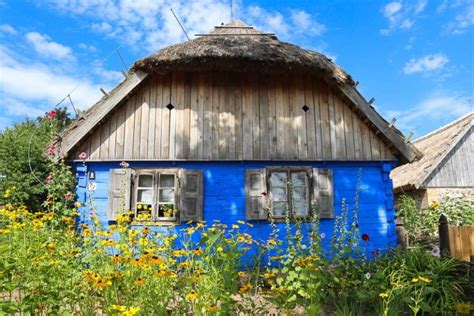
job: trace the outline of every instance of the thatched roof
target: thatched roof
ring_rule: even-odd
[[[357,90],[352,78],[345,71],[322,54],[287,43],[279,41],[274,34],[263,33],[239,21],[235,21],[228,24],[216,27],[210,33],[201,35],[198,38],[164,48],[148,57],[134,63],[129,72],[128,78],[100,100],[87,111],[84,116],[73,122],[64,132],[61,136],[61,152],[66,156],[98,125],[105,120],[111,111],[131,93],[142,84],[149,75],[154,72],[167,73],[173,70],[194,71],[225,71],[271,73],[305,73],[320,77],[346,97],[373,130],[392,148],[400,163],[410,162],[419,157],[418,151],[409,143],[405,143],[402,133],[397,129],[389,124]]]
[[[456,120],[414,141],[413,145],[422,152],[423,157],[417,161],[397,167],[391,173],[391,177],[393,181],[395,191],[408,190],[412,188],[417,189],[423,187],[424,183],[429,177],[443,161],[444,159],[474,124],[474,111]]]
[[[274,34],[263,33],[239,21],[235,21],[224,26],[217,26],[210,33],[200,35],[195,39],[164,48],[149,56],[136,62],[132,67],[132,71],[139,69],[147,72],[151,71],[166,72],[173,70],[197,71],[202,70],[237,71],[241,72],[254,71],[270,73],[305,73],[318,74],[327,79],[339,84],[354,83],[347,73],[325,56],[317,52],[301,48],[295,45],[279,41]]]

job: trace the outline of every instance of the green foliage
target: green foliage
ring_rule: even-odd
[[[8,202],[17,205],[26,205],[29,209],[40,210],[42,203],[47,199],[47,189],[43,183],[51,171],[52,164],[48,163],[48,158],[45,152],[47,146],[58,131],[62,130],[70,121],[66,108],[55,109],[56,117],[52,120],[47,118],[47,114],[34,120],[27,119],[23,122],[14,124],[12,128],[7,128],[0,133],[0,175],[3,175],[0,179],[0,205],[4,205]],[[28,154],[30,148],[30,155],[31,167],[34,171],[35,176],[31,173],[28,161]]]
[[[442,200],[441,203],[433,202],[428,208],[420,209],[418,208],[414,199],[406,195],[399,198],[398,205],[399,214],[403,220],[410,245],[421,245],[427,243],[431,244],[438,237],[438,230],[439,218],[441,214],[447,215],[450,224],[462,226],[474,225],[474,200],[462,198],[452,198],[448,197]]]

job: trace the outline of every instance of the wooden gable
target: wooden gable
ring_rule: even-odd
[[[251,73],[185,72],[174,72],[166,75],[151,75],[84,137],[75,150],[72,159],[77,159],[79,152],[86,152],[89,160],[324,160],[396,160],[386,141],[379,137],[376,128],[344,98],[316,77],[291,75],[276,76]]]

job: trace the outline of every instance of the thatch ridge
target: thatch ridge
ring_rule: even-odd
[[[424,155],[421,159],[395,168],[391,173],[392,178],[395,191],[408,190],[412,188],[419,189],[423,183],[443,160],[443,159],[456,144],[460,141],[467,130],[473,126],[474,120],[474,112],[472,112],[434,131],[415,140],[412,144]]]
[[[147,72],[154,71],[165,73],[174,70],[197,71],[201,70],[220,71],[235,71],[240,72],[257,71],[263,73],[309,73],[323,77],[331,83],[344,84],[354,84],[352,77],[321,53],[301,48],[295,45],[277,40],[276,35],[263,33],[251,27],[245,26],[241,21],[237,21],[220,27],[216,27],[210,33],[188,41],[166,47],[151,55],[138,61],[132,66],[131,71],[139,69]]]

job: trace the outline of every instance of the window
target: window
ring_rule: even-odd
[[[177,190],[177,176],[176,171],[159,171],[152,173],[140,171],[136,174],[137,182],[136,180],[135,216],[138,220],[146,216],[147,219],[159,221],[176,221],[177,217],[177,207],[176,202],[177,198],[176,194]]]
[[[270,205],[272,212],[274,218],[285,218],[286,216],[295,217],[308,217],[310,213],[309,186],[310,182],[310,171],[303,169],[283,168],[273,169],[267,169],[268,175],[268,181],[267,186],[269,194]]]
[[[294,218],[306,218],[310,217],[313,210],[317,211],[320,218],[334,218],[333,173],[331,169],[304,167],[269,167],[264,169],[250,169],[246,170],[245,180],[246,204],[246,216],[248,220],[267,220],[270,215],[277,219],[289,217]]]
[[[203,175],[201,170],[192,170],[176,168],[156,169],[135,169],[124,168],[120,169],[111,169],[109,179],[109,201],[108,216],[109,220],[114,221],[117,215],[125,212],[132,211],[136,220],[156,221],[167,222],[176,222],[199,221],[203,220]]]

